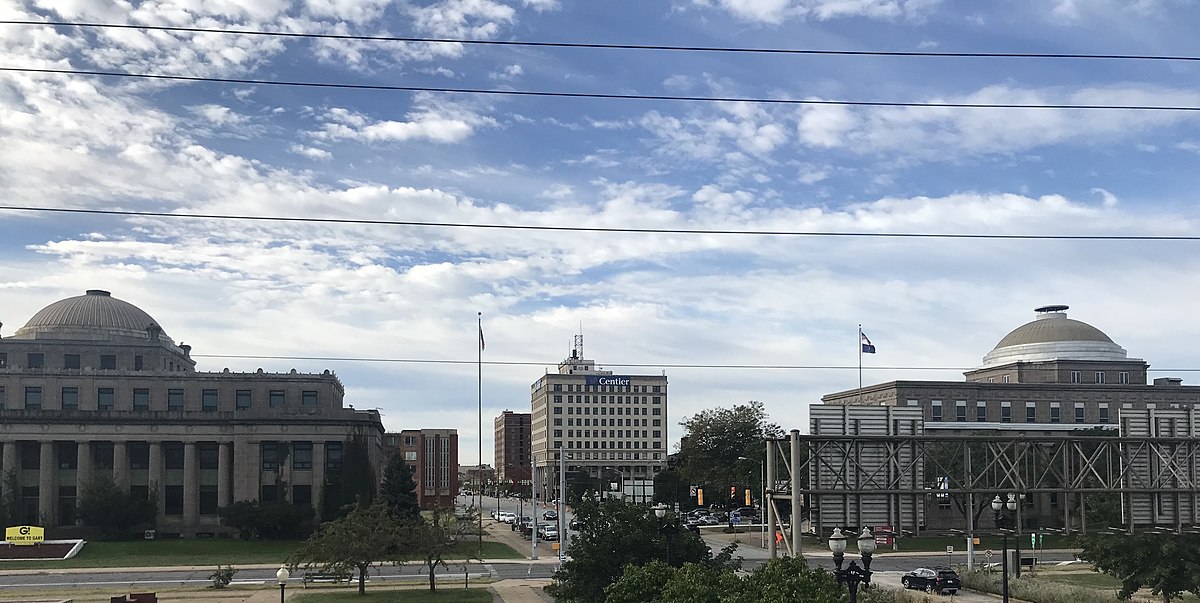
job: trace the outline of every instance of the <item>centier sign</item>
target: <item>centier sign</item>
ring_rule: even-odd
[[[33,545],[44,541],[44,528],[37,526],[12,526],[6,528],[5,537],[8,543],[16,545]]]

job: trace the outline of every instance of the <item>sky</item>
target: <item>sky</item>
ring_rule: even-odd
[[[668,374],[671,449],[682,433],[679,422],[704,409],[759,400],[782,428],[807,430],[808,407],[825,394],[858,386],[858,325],[879,350],[862,361],[865,384],[904,379],[961,380],[1007,332],[1032,319],[1035,306],[1060,304],[1151,365],[1151,377],[1179,376],[1196,385],[1194,302],[1200,258],[1195,198],[1200,171],[1200,111],[906,107],[753,102],[779,100],[1200,107],[1196,61],[799,55],[293,38],[92,27],[0,24],[0,67],[430,88],[750,99],[719,102],[323,88],[0,71],[0,206],[0,229],[0,336],[11,335],[41,307],[95,287],[145,309],[177,341],[191,345],[200,370],[336,371],[354,407],[380,409],[387,429],[457,428],[463,465],[478,458],[478,400],[482,391],[484,463],[492,463],[492,419],[505,409],[529,412],[529,385],[569,355],[575,334],[583,333],[586,356],[616,374]],[[430,39],[859,51],[1194,55],[1200,8],[1190,0],[1016,0],[999,4],[945,0],[438,0],[253,0],[9,0],[0,4],[0,20],[138,25]],[[323,222],[48,212],[28,208],[319,219]],[[1131,240],[860,236],[894,234],[1132,236]],[[412,223],[640,229],[660,232],[611,232],[431,226]],[[487,338],[479,368],[477,319]]]

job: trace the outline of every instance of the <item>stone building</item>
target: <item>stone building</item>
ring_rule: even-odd
[[[494,460],[497,479],[506,491],[527,491],[531,473],[531,413],[517,413],[506,410],[494,419]]]
[[[389,459],[393,455],[402,455],[406,463],[412,468],[419,506],[426,509],[436,507],[452,507],[460,489],[457,429],[411,429],[385,435],[385,450]]]
[[[351,436],[365,437],[372,464],[379,467],[383,430],[379,413],[343,407],[344,386],[334,373],[268,373],[260,369],[252,373],[197,371],[189,346],[175,343],[147,312],[104,291],[90,289],[85,295],[60,300],[43,308],[12,336],[0,338],[0,462],[5,476],[15,477],[19,503],[16,520],[53,528],[75,525],[77,500],[88,481],[101,472],[110,473],[118,485],[140,496],[156,495],[158,503],[157,531],[162,535],[212,535],[222,531],[216,510],[239,500],[282,500],[313,505],[317,513],[340,506],[340,475],[345,448]]]

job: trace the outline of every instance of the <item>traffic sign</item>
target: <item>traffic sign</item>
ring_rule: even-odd
[[[949,556],[949,554],[953,554],[954,550],[953,546],[948,545],[946,548],[946,552]]]

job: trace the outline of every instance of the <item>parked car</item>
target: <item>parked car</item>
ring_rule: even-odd
[[[515,522],[516,518],[515,513],[508,511],[500,511],[498,514],[498,519],[506,523],[511,524]]]
[[[578,519],[572,519],[569,523],[569,529],[577,531],[583,528],[583,522]]]
[[[901,579],[902,585],[907,589],[925,590],[927,592],[936,592],[940,594],[952,594],[957,593],[961,586],[960,578],[953,569],[945,568],[918,568],[904,574]]]
[[[710,510],[703,508],[698,508],[691,511],[688,515],[693,518],[696,519],[712,514]]]
[[[554,510],[548,510],[543,513],[543,519],[549,521],[553,521],[557,520],[558,516],[557,512]]]

